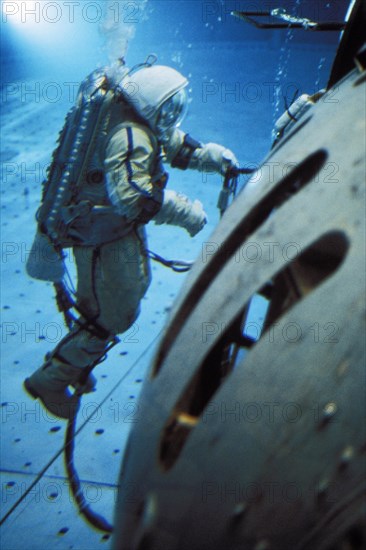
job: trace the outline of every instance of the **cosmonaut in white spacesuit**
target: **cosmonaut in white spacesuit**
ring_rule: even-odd
[[[197,200],[193,202],[183,195],[166,188],[167,175],[163,167],[163,161],[176,168],[215,172],[223,175],[237,164],[234,154],[223,146],[213,143],[201,144],[178,128],[187,110],[186,88],[188,81],[179,72],[167,66],[153,65],[144,67],[129,75],[124,87],[124,101],[117,101],[113,106],[103,147],[104,175],[103,179],[92,178],[84,183],[76,201],[88,200],[98,207],[113,205],[113,217],[104,216],[102,226],[80,217],[76,229],[85,236],[85,245],[72,246],[77,268],[77,308],[82,314],[76,325],[47,357],[45,364],[24,381],[25,389],[34,398],[38,398],[51,413],[61,418],[70,418],[77,406],[78,398],[67,386],[75,386],[81,393],[94,390],[95,380],[92,374],[79,387],[82,370],[98,363],[117,334],[124,332],[135,322],[140,310],[140,302],[147,290],[151,277],[146,245],[145,226],[148,222],[181,226],[193,237],[203,228],[207,220],[202,204]],[[94,237],[99,226],[99,237]]]

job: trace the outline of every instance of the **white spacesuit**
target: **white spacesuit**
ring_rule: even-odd
[[[154,65],[144,67],[126,76],[120,85],[126,101],[117,103],[113,108],[104,145],[104,182],[85,181],[76,201],[89,200],[97,207],[113,206],[114,217],[120,216],[119,231],[109,230],[107,225],[102,237],[93,242],[93,227],[80,220],[77,228],[81,233],[90,235],[88,245],[73,246],[78,275],[77,302],[81,316],[76,325],[47,358],[45,364],[24,381],[25,388],[34,398],[38,398],[51,413],[61,418],[70,418],[78,403],[78,397],[69,391],[68,386],[78,387],[82,393],[93,390],[95,380],[92,375],[80,386],[82,370],[98,363],[117,333],[125,332],[136,320],[140,309],[140,302],[148,287],[151,279],[149,261],[146,251],[145,223],[180,225],[194,237],[206,224],[206,215],[199,200],[192,202],[185,196],[165,188],[167,177],[163,167],[163,161],[182,169],[190,168],[202,171],[214,171],[223,174],[238,163],[231,151],[215,143],[201,144],[178,128],[187,108],[186,87],[187,81],[180,73],[169,67]]]

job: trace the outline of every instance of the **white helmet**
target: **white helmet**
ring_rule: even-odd
[[[187,97],[185,88],[188,83],[187,79],[174,69],[167,66],[155,65],[153,66],[146,66],[132,74],[128,74],[120,83],[120,87],[123,94],[136,110],[148,123],[153,130],[157,131],[159,135],[164,134],[169,128],[179,125],[186,114],[187,106]]]

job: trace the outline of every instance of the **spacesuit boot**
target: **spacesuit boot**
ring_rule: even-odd
[[[47,410],[54,416],[65,419],[70,419],[77,413],[79,406],[79,392],[72,394],[68,388],[69,384],[77,388],[77,381],[81,374],[81,369],[64,363],[54,358],[47,362],[24,381],[24,386],[27,392],[35,399],[39,399]]]
[[[105,354],[108,339],[99,338],[87,331],[76,328],[64,338],[53,352],[46,356],[46,362],[28,378],[24,382],[25,389],[35,399],[39,398],[48,411],[59,418],[70,419],[77,412],[79,405],[79,396],[83,393],[87,393],[94,390],[96,382],[88,367],[96,365]],[[71,393],[68,386],[72,386],[76,389],[76,393]],[[83,373],[87,375],[84,381]]]
[[[86,379],[87,380],[80,380],[80,379],[75,382],[71,382],[70,385],[76,390],[77,390],[79,394],[83,393],[91,393],[95,391],[96,389],[97,380],[95,376],[90,372]],[[47,353],[45,356],[45,362],[49,361],[52,357],[52,353]]]

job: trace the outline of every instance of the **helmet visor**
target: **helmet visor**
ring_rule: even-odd
[[[183,88],[177,92],[163,103],[160,109],[156,125],[158,132],[163,134],[172,127],[178,127],[186,115],[188,103],[186,90]]]

